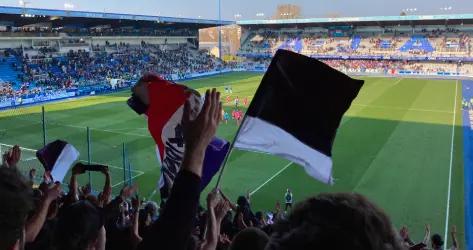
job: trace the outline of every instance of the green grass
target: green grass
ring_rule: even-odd
[[[434,231],[443,235],[445,231],[449,170],[452,165],[451,191],[449,225],[457,224],[461,239],[463,239],[463,143],[460,108],[461,84],[456,91],[456,81],[388,78],[364,78],[366,83],[351,108],[344,117],[334,145],[333,153],[335,185],[329,186],[318,182],[306,175],[302,168],[277,157],[235,150],[229,159],[222,182],[222,190],[233,199],[249,191],[255,191],[251,198],[255,210],[271,210],[277,200],[282,201],[286,187],[293,190],[296,201],[323,192],[359,192],[369,197],[387,212],[396,226],[408,225],[414,240],[422,240],[424,224],[429,223]],[[122,143],[126,144],[128,159],[134,170],[132,175],[139,184],[141,196],[150,196],[159,177],[159,167],[155,155],[155,146],[146,129],[146,122],[127,107],[125,102],[130,92],[126,92],[46,104],[46,133],[48,141],[58,138],[64,139],[73,144],[82,152],[81,160],[87,160],[86,127],[91,127],[92,161],[112,165],[114,192],[118,191],[123,180],[122,159]],[[40,107],[35,106],[0,112],[0,143],[19,144],[23,147],[34,149],[41,147],[42,141]],[[233,96],[252,98],[261,79],[261,74],[243,73],[233,73],[185,82],[185,84],[202,91],[208,87],[216,87],[223,92],[223,86],[233,85]],[[232,141],[237,128],[233,121],[220,125],[218,135]],[[33,152],[26,152],[23,157],[25,166],[36,165]],[[92,182],[95,189],[100,189],[103,177],[97,174],[92,174]],[[454,107],[455,95],[458,101],[455,112]],[[230,111],[232,104],[227,104],[224,108]],[[452,132],[454,128],[455,134],[452,145]],[[215,185],[215,180],[205,192]],[[454,112],[458,114],[453,122]],[[156,194],[152,199],[160,198]],[[87,182],[84,176],[82,183]]]

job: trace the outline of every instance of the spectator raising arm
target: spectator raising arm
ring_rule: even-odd
[[[59,183],[55,183],[52,187],[51,186],[45,194],[38,208],[31,218],[26,222],[25,233],[25,242],[33,242],[36,238],[44,224],[46,220],[49,208],[52,202],[54,202],[59,196],[61,192],[61,187]]]
[[[77,177],[79,175],[85,173],[84,165],[81,163],[77,163],[72,169],[72,171],[69,185],[68,202],[71,204],[79,200],[78,186]]]
[[[5,152],[2,156],[2,166],[16,168],[17,165],[20,160],[21,156],[21,151],[19,146],[17,145],[16,144],[13,148]]]
[[[425,227],[425,233],[424,237],[423,242],[425,245],[429,245],[430,241],[431,230],[430,229],[430,224],[426,224]]]
[[[105,178],[105,183],[102,192],[99,196],[98,198],[99,205],[100,207],[104,207],[110,202],[112,193],[111,180],[110,172],[108,167],[107,166],[103,166],[102,170],[99,172],[102,172],[104,174]]]
[[[458,243],[456,234],[457,232],[456,226],[454,224],[454,227],[453,225],[450,233],[451,233],[452,242],[452,246],[451,250],[455,250],[458,249]]]
[[[220,94],[214,89],[206,92],[204,105],[201,111],[195,120],[191,121],[190,107],[189,102],[185,104],[183,119],[185,146],[184,158],[179,172],[176,178],[169,198],[158,221],[144,238],[144,242],[140,245],[140,249],[155,249],[157,245],[161,249],[174,249],[178,250],[187,248],[191,234],[200,194],[200,186],[204,156],[206,148],[215,134],[220,120],[221,109]]]
[[[208,215],[207,228],[204,241],[201,246],[200,250],[211,250],[216,249],[219,241],[220,230],[222,221],[226,214],[229,210],[230,206],[229,202],[221,197],[218,190],[214,190],[207,196]]]
[[[136,195],[131,199],[133,211],[133,220],[131,234],[131,240],[133,249],[136,249],[138,245],[142,240],[142,238],[139,234],[139,218],[140,200],[138,195]]]

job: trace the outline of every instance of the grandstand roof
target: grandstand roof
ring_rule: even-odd
[[[443,25],[448,24],[452,25],[459,24],[473,24],[473,14],[453,14],[449,15],[418,15],[396,16],[383,16],[361,17],[348,17],[326,18],[287,19],[269,20],[246,20],[238,21],[237,24],[242,25],[280,26],[294,25],[321,26],[346,25],[369,26],[383,26],[406,25]]]
[[[233,24],[235,22],[229,21],[222,21],[205,19],[183,18],[143,15],[95,12],[58,10],[50,9],[25,8],[17,7],[0,6],[0,21],[13,21],[17,24],[26,25],[33,23],[42,22],[46,20],[50,21],[67,23],[85,23],[88,25],[101,25],[110,24],[112,25],[118,23],[122,26],[133,23],[139,22],[144,25],[152,23],[155,24],[157,23],[166,26],[172,25],[179,26],[188,26],[194,28],[203,28],[216,26]]]

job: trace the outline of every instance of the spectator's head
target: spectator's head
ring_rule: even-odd
[[[340,249],[365,250],[394,250],[403,249],[400,238],[396,234],[388,217],[382,210],[361,195],[360,194],[321,194],[317,196],[306,200],[296,205],[286,220],[279,221],[275,226],[274,230],[267,249],[277,250],[294,249],[332,249],[336,250]]]
[[[56,246],[58,250],[81,250],[96,249],[97,245],[102,244],[105,240],[105,230],[103,226],[103,220],[101,211],[94,205],[88,201],[84,200],[73,204],[61,211],[57,224],[55,239]]]
[[[260,229],[251,227],[243,230],[237,234],[231,244],[230,250],[261,250],[265,249],[265,247],[269,239],[268,235]]]
[[[431,238],[432,248],[436,249],[442,247],[444,243],[441,236],[438,234],[434,234]]]
[[[28,183],[16,169],[1,167],[0,170],[0,200],[2,204],[0,206],[0,249],[23,249],[24,230],[26,219],[28,214],[33,207],[32,190]]]
[[[239,196],[237,200],[237,205],[242,208],[249,206],[247,198],[243,196]]]

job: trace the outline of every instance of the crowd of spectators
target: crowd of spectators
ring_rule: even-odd
[[[82,86],[108,84],[111,79],[130,80],[137,80],[143,72],[154,72],[168,79],[183,79],[191,74],[207,72],[215,70],[221,65],[220,61],[209,55],[191,48],[186,45],[177,45],[164,47],[157,45],[143,43],[138,46],[121,43],[115,46],[115,52],[107,53],[104,46],[93,46],[93,52],[82,50],[71,50],[65,55],[58,55],[54,53],[55,49],[41,47],[38,53],[33,56],[18,54],[19,62],[12,65],[17,71],[20,79],[19,83],[9,82],[0,84],[0,96],[7,97],[30,94],[51,90],[75,88]]]
[[[156,203],[143,201],[138,197],[136,185],[125,185],[116,197],[112,197],[111,178],[107,166],[102,166],[98,169],[103,175],[105,180],[103,189],[97,194],[92,193],[89,184],[79,187],[78,176],[86,173],[86,166],[80,163],[73,166],[67,193],[46,171],[39,186],[32,185],[36,172],[32,170],[26,177],[19,172],[21,152],[17,145],[4,154],[0,174],[0,198],[3,202],[0,208],[0,249],[70,249],[74,250],[103,249],[186,249],[211,250],[215,249],[250,250],[268,249],[272,250],[317,249],[397,250],[406,249],[443,249],[444,243],[440,235],[431,233],[430,225],[426,226],[425,240],[417,242],[410,238],[408,227],[403,227],[396,232],[387,214],[364,196],[352,193],[321,194],[302,201],[284,212],[278,202],[272,213],[253,212],[249,195],[238,197],[236,204],[226,197],[218,188],[208,194],[205,209],[199,206],[200,186],[205,149],[218,129],[221,112],[220,94],[214,90],[206,92],[203,110],[193,121],[189,119],[191,113],[186,105],[183,118],[184,138],[186,143],[184,157],[169,198],[160,208]],[[457,249],[456,228],[451,229],[452,249]],[[287,195],[292,205],[292,195]]]
[[[409,72],[415,72],[415,74],[426,75],[434,75],[440,73],[444,73],[464,75],[471,75],[473,72],[473,64],[461,62],[456,63],[450,62],[424,62],[416,61],[382,60],[352,60],[330,59],[322,59],[321,61],[338,70],[349,73],[366,73],[390,75],[394,75]],[[253,68],[257,66],[264,67],[268,67],[271,59],[258,59],[249,61],[244,64],[246,67]]]
[[[359,55],[373,55],[392,56],[396,55],[411,56],[417,56],[421,55],[430,56],[470,56],[472,48],[471,39],[471,33],[465,32],[461,32],[457,29],[448,28],[444,29],[424,30],[417,31],[415,35],[409,33],[393,31],[381,34],[381,33],[345,31],[334,32],[320,31],[319,32],[308,30],[283,31],[263,29],[258,31],[249,31],[248,39],[244,41],[240,50],[240,54],[273,54],[279,48],[288,41],[293,41],[298,39],[302,39],[302,53],[308,55],[336,55],[340,56]],[[414,45],[406,51],[402,51],[401,47],[412,42]],[[428,44],[434,48],[433,51],[426,50],[422,45]],[[425,38],[424,44],[418,43],[417,37]],[[359,39],[358,42],[353,43],[355,38]]]
[[[56,28],[48,27],[11,27],[0,31],[0,36],[60,36],[61,33],[70,36],[147,36],[196,36],[198,31],[194,29],[182,28],[152,28],[128,26],[120,27],[108,27],[104,24],[103,26],[87,28],[85,27],[60,27]]]

